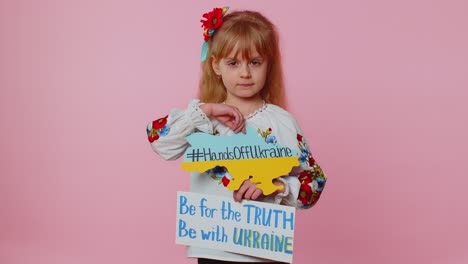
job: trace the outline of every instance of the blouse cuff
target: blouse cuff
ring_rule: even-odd
[[[195,99],[190,102],[186,112],[186,118],[191,121],[195,129],[205,133],[213,134],[213,126],[210,120],[205,113],[201,110],[199,106],[200,104],[199,100]]]
[[[277,178],[277,180],[283,183],[284,187],[284,191],[279,193],[275,195],[275,199],[274,203],[277,204],[281,204],[284,198],[288,196],[290,192],[290,187],[287,181],[280,177],[281,178]]]
[[[300,187],[300,183],[297,178],[298,177],[292,176],[284,176],[276,179],[280,181],[284,184],[284,192],[276,194],[274,198],[274,202],[278,204],[286,205],[290,206],[297,207],[297,200],[298,192]]]

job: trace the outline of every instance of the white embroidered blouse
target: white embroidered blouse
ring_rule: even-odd
[[[289,174],[278,178],[285,186],[284,192],[262,198],[262,201],[293,206],[300,209],[310,208],[317,202],[325,185],[327,178],[312,156],[298,123],[289,112],[273,104],[266,104],[246,118],[246,125],[254,127],[266,143],[277,144],[296,150],[299,155],[300,166],[294,168]],[[195,132],[202,132],[217,135],[231,135],[233,131],[216,120],[210,120],[199,107],[200,102],[193,99],[185,110],[174,109],[166,116],[149,123],[147,127],[147,134],[153,150],[166,160],[173,160],[183,155],[189,145],[185,137]],[[232,178],[226,168],[218,166],[204,173],[191,172],[190,192],[194,192],[233,197],[232,192],[225,187]],[[211,258],[229,261],[239,261],[262,262],[269,261],[253,257],[216,250],[193,247],[188,247],[188,257],[195,257]]]

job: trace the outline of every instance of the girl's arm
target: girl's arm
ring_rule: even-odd
[[[207,103],[199,106],[205,113],[208,117],[217,119],[221,123],[228,127],[235,133],[243,132],[244,134],[246,133],[245,126],[245,120],[242,114],[238,108],[224,104],[216,103]]]
[[[313,157],[308,145],[299,126],[296,126],[297,130],[297,139],[299,151],[299,158],[300,166],[295,168],[289,176],[282,178],[288,182],[294,182],[289,186],[289,190],[295,198],[295,206],[300,209],[306,209],[311,207],[317,203],[325,186],[327,179],[326,175],[324,173]],[[292,202],[291,198],[288,202]]]
[[[241,113],[237,108],[223,104],[214,104],[212,103],[202,104],[197,100],[192,100],[186,110],[181,111],[177,109],[172,110],[169,115],[151,122],[147,125],[147,134],[153,150],[166,160],[171,160],[176,159],[182,155],[189,146],[186,137],[195,132],[201,132],[213,134],[213,126],[210,119],[213,118],[232,129],[236,133],[241,131],[245,133],[245,121]]]
[[[297,142],[297,146],[291,146],[298,150],[300,166],[295,167],[288,176],[284,176],[275,180],[282,182],[284,186],[284,188],[272,197],[266,197],[265,199],[278,204],[293,206],[299,209],[306,209],[311,207],[317,203],[325,186],[327,178],[320,167],[312,156],[311,152],[300,128],[294,119],[294,124],[296,137],[294,142]]]
[[[170,111],[169,115],[151,122],[147,125],[147,131],[148,139],[154,151],[167,160],[174,160],[181,156],[189,146],[189,145],[185,137],[195,132],[203,132],[213,134],[213,127],[211,122],[207,115],[200,109],[198,100],[192,100],[185,110],[174,109]]]

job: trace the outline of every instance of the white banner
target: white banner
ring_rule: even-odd
[[[177,192],[176,243],[186,245],[216,249],[244,254],[284,262],[292,263],[295,217],[295,208],[292,207],[245,200],[240,203],[236,202],[230,197],[226,197],[186,192]]]

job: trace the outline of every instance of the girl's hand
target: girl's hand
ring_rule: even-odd
[[[245,180],[239,189],[233,192],[233,197],[236,202],[241,202],[243,198],[244,199],[251,200],[256,200],[262,197],[264,192],[260,189],[256,187],[256,183],[251,182],[249,178],[249,180]],[[284,192],[284,184],[280,181],[275,179],[272,183],[278,186],[283,186],[283,188],[282,189],[277,191],[270,195],[277,195],[275,194]]]
[[[223,124],[228,127],[236,133],[241,132],[246,133],[245,128],[245,121],[244,117],[241,113],[238,108],[224,104],[209,103],[204,104],[200,105],[200,109],[205,112],[208,117],[216,119]]]
[[[243,198],[244,199],[251,200],[256,200],[262,196],[262,190],[256,187],[256,183],[251,182],[249,178],[248,180],[245,180],[239,189],[233,192],[233,197],[236,202],[241,202]]]

